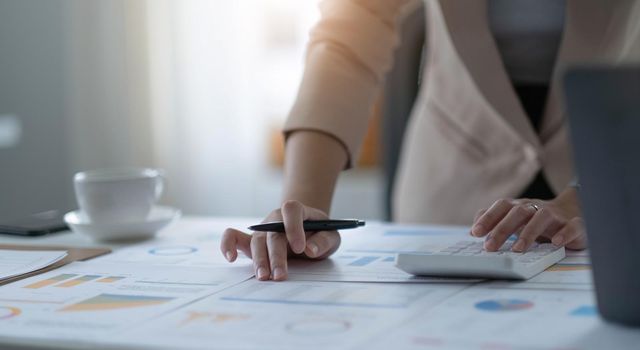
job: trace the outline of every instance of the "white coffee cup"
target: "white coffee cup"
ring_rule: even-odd
[[[120,223],[144,221],[148,216],[152,208],[162,194],[164,185],[164,178],[161,171],[148,168],[116,168],[114,169],[104,169],[80,172],[74,175],[74,184],[76,197],[82,216],[92,223]]]

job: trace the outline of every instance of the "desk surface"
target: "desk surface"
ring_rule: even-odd
[[[0,347],[87,348],[162,348],[285,349],[289,348],[378,349],[636,349],[640,343],[640,331],[604,323],[597,317],[588,264],[584,253],[571,256],[563,263],[526,282],[396,283],[358,283],[349,281],[372,278],[383,281],[398,277],[391,272],[394,251],[428,249],[431,243],[455,238],[464,231],[439,227],[372,224],[365,229],[345,232],[341,249],[329,260],[318,263],[291,261],[292,280],[285,282],[259,282],[251,278],[251,261],[242,258],[237,266],[231,267],[224,262],[217,248],[221,234],[226,226],[245,227],[256,220],[245,218],[204,218],[188,217],[162,232],[155,239],[134,244],[109,244],[115,253],[0,288]],[[0,243],[44,245],[106,246],[69,232],[40,238],[0,237]],[[348,282],[326,282],[339,279]]]

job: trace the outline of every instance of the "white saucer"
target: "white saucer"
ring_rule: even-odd
[[[98,224],[89,222],[79,211],[73,211],[65,214],[64,219],[66,223],[73,231],[90,237],[99,241],[110,241],[139,240],[152,237],[160,230],[170,224],[181,216],[180,210],[171,207],[159,206],[154,207],[146,220],[138,222],[115,223],[108,223]]]

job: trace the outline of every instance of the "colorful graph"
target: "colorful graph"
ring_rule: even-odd
[[[250,316],[245,314],[220,313],[212,312],[205,312],[191,311],[183,321],[179,325],[179,327],[183,327],[193,323],[200,322],[204,322],[216,324],[223,324],[228,322],[235,321],[245,320],[250,318]]]
[[[307,319],[289,323],[285,326],[288,333],[305,336],[323,336],[344,333],[351,329],[351,323],[345,320],[327,319],[317,318],[319,319]]]
[[[395,256],[367,256],[345,255],[341,255],[336,258],[343,260],[353,260],[346,265],[350,266],[354,266],[359,267],[366,266],[372,263],[377,261],[386,262],[395,262]]]
[[[66,274],[62,274],[57,276],[36,282],[23,287],[23,288],[34,289],[38,289],[51,286],[58,288],[71,288],[91,281],[103,283],[113,283],[126,278],[121,276],[112,276],[90,275]]]
[[[497,312],[510,311],[517,311],[529,309],[535,305],[532,302],[524,300],[516,299],[497,299],[495,300],[488,300],[479,302],[475,304],[476,308],[483,311]]]
[[[11,318],[12,318],[21,314],[21,310],[19,308],[6,306],[0,306],[0,320],[5,320]]]
[[[350,266],[355,266],[359,267],[368,265],[375,261],[379,259],[379,256],[365,256],[359,258],[348,264]]]
[[[571,311],[570,314],[571,316],[584,317],[592,317],[597,315],[598,311],[596,307],[591,305],[585,305],[577,308]]]
[[[58,284],[53,287],[62,288],[71,288],[89,281],[95,280],[101,277],[103,277],[99,275],[83,275],[83,276],[70,280],[68,280],[59,284]]]
[[[130,295],[106,294],[101,294],[99,295],[72,305],[65,307],[58,311],[66,312],[89,311],[96,311],[111,310],[133,308],[151,306],[162,304],[175,299],[170,297],[156,297],[152,296]]]
[[[160,247],[149,249],[148,253],[152,255],[163,256],[167,256],[186,255],[194,253],[198,251],[198,249],[194,247],[188,246],[172,246],[170,247]]]
[[[38,289],[52,285],[57,283],[74,277],[78,275],[74,274],[62,274],[50,278],[33,283],[23,287],[23,288],[34,289]]]
[[[554,272],[567,271],[587,271],[591,270],[591,266],[590,264],[580,263],[558,263],[548,268],[546,271]]]
[[[116,276],[109,276],[98,280],[95,282],[104,283],[111,283],[116,282],[125,278],[126,277]]]

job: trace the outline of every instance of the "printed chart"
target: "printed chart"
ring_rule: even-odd
[[[345,263],[346,266],[356,267],[360,267],[374,265],[374,263],[395,263],[395,257],[387,255],[363,255],[339,255],[334,258]]]
[[[571,317],[572,316],[579,317],[597,317],[598,315],[598,310],[596,306],[592,305],[583,305],[576,308],[570,312]]]
[[[16,307],[6,306],[1,306],[0,304],[0,321],[9,319],[17,316],[21,314],[21,309],[20,309]]]
[[[551,272],[576,271],[590,271],[591,269],[591,265],[587,263],[566,263],[560,262],[548,268],[546,271]]]
[[[279,282],[262,282],[252,279],[168,314],[127,334],[126,341],[147,345],[151,338],[158,344],[184,348],[215,342],[218,347],[227,349],[267,348],[271,349],[330,348],[345,348],[360,343],[385,329],[395,325],[409,315],[437,304],[467,287],[463,285],[396,284],[301,282],[297,281]],[[243,334],[243,337],[229,337],[228,334]]]
[[[0,287],[0,320],[11,319],[0,328],[0,336],[24,336],[60,339],[92,339],[98,336],[125,330],[142,322],[244,281],[252,276],[252,271],[239,267],[218,268],[212,267],[206,268],[166,266],[161,269],[153,265],[76,262],[56,270]]]
[[[51,286],[62,288],[69,288],[78,286],[86,282],[92,281],[100,283],[113,283],[121,280],[126,277],[119,276],[86,275],[77,276],[77,274],[61,274],[49,278],[43,279],[23,287],[27,289],[39,289]]]
[[[23,288],[32,289],[38,289],[46,287],[57,283],[71,278],[77,276],[76,274],[62,274],[45,279],[36,282],[23,287]]]
[[[376,350],[391,347],[404,349],[441,348],[470,349],[520,349],[524,343],[527,349],[574,349],[571,342],[593,331],[600,321],[594,315],[593,293],[586,291],[503,289],[474,286],[463,291],[440,303],[427,312],[407,321],[393,333],[380,338],[370,346]]]
[[[414,283],[470,283],[477,282],[477,279],[455,279],[434,277],[414,276],[395,267],[395,254],[388,254],[376,252],[365,252],[361,253],[347,251],[349,252],[339,252],[329,259],[321,261],[293,260],[289,262],[289,279],[297,281],[332,281],[343,282]]]
[[[164,240],[167,242],[161,243],[157,242],[142,244],[125,248],[100,258],[99,261],[110,263],[141,264],[205,267],[224,267],[229,266],[229,262],[221,254],[218,241],[205,241],[197,242],[193,241],[181,242],[173,242],[169,240]],[[233,265],[251,265],[251,260],[240,254],[238,260]]]
[[[432,289],[418,285],[407,287],[391,284],[376,284],[352,283],[330,284],[318,282],[293,282],[285,283],[249,281],[230,292],[222,292],[220,299],[226,301],[233,301],[247,303],[258,303],[318,306],[329,307],[390,308],[390,309],[405,308],[432,293]]]
[[[475,304],[475,307],[480,310],[492,312],[498,312],[513,311],[526,310],[531,308],[535,305],[531,302],[526,300],[512,299],[499,299],[497,300],[488,300],[479,302]]]
[[[148,254],[159,256],[172,256],[187,255],[192,254],[198,251],[198,247],[188,246],[162,246],[160,247],[155,247],[148,250]]]
[[[59,311],[63,312],[90,311],[112,310],[134,308],[163,304],[175,299],[171,297],[161,297],[138,295],[101,294],[96,296],[65,307]]]

